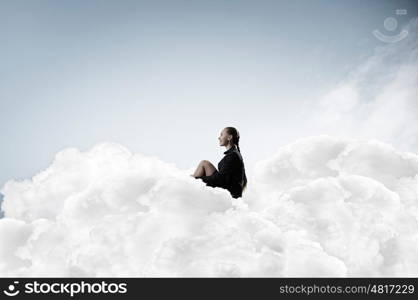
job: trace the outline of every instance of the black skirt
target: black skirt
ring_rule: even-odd
[[[232,183],[233,184],[226,185],[226,186],[219,182],[217,179],[218,178],[220,173],[216,170],[212,175],[200,177],[206,184],[207,186],[223,188],[228,190],[233,198],[237,198],[242,197],[242,192],[243,190],[241,185]]]

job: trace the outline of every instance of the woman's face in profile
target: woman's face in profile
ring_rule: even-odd
[[[227,140],[232,138],[232,136],[228,134],[227,133],[225,129],[223,129],[220,134],[219,139],[218,137],[219,143],[219,145],[222,146],[227,146],[229,144],[229,140]]]

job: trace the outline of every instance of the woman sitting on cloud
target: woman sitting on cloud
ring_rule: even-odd
[[[225,155],[218,164],[219,172],[212,163],[206,160],[202,160],[198,165],[196,170],[192,176],[198,179],[202,179],[206,184],[207,186],[218,187],[226,189],[230,192],[233,198],[237,198],[242,197],[242,192],[246,187],[247,181],[243,159],[240,152],[239,143],[240,136],[238,131],[233,127],[226,127],[221,132],[219,138],[219,144],[226,147]]]

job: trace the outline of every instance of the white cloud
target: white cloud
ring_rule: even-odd
[[[0,233],[3,241],[0,247],[0,276],[418,276],[418,270],[418,187],[418,155],[397,151],[389,145],[373,140],[344,139],[323,135],[301,139],[280,149],[273,157],[257,163],[253,172],[249,171],[249,187],[242,199],[232,199],[226,190],[208,187],[189,176],[191,170],[180,170],[155,158],[131,153],[121,145],[103,142],[85,153],[73,148],[59,152],[50,167],[29,180],[8,182],[3,186],[5,218],[0,219]]]
[[[397,149],[404,151],[418,152],[418,18],[413,18],[404,29],[408,30],[409,34],[404,40],[391,44],[384,44],[376,49],[374,54],[361,64],[352,70],[350,74],[332,90],[326,92],[316,100],[308,99],[305,104],[303,113],[305,121],[312,133],[325,133],[333,135],[363,138],[373,138],[396,145]]]

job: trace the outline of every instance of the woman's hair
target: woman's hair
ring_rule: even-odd
[[[237,147],[239,152],[240,152],[239,143],[240,136],[238,130],[236,128],[232,127],[226,127],[225,129],[227,133],[227,134],[232,135],[232,141]]]
[[[240,152],[239,143],[240,136],[238,131],[236,128],[232,127],[225,127],[226,132],[230,135],[232,135],[232,143],[236,145],[239,152]],[[243,188],[243,192],[246,188],[247,184],[247,179],[244,171]]]

